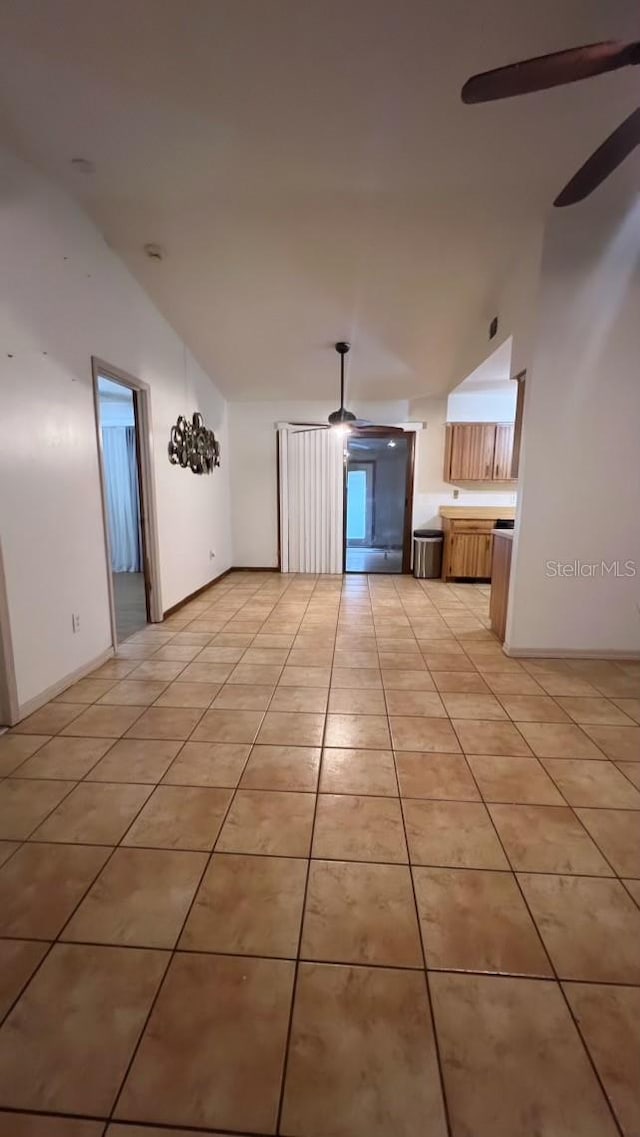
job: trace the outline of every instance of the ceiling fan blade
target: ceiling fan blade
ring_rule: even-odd
[[[464,85],[461,93],[462,101],[468,104],[479,103],[525,94],[566,84],[631,65],[640,64],[640,42],[629,42],[608,41],[544,55],[478,74],[470,78]]]
[[[640,142],[640,106],[618,126],[618,127],[589,158],[564,188],[554,201],[555,207],[562,207],[574,204],[586,198],[617,168]]]

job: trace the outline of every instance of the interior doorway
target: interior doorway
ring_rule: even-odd
[[[148,411],[145,388],[136,386],[133,379],[94,360],[94,387],[101,466],[106,550],[110,592],[112,632],[114,646],[146,626],[148,622],[162,619],[154,571],[155,559],[154,553],[153,512],[149,498],[151,492]]]
[[[411,507],[413,490],[414,433],[392,428],[365,427],[350,430],[346,444],[344,554],[344,571],[356,573],[400,573],[409,571],[411,552]]]

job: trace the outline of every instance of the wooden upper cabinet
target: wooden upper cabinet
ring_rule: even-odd
[[[509,480],[511,476],[511,457],[513,445],[513,424],[479,423],[447,423],[446,430],[444,481],[455,482]]]
[[[478,480],[491,478],[492,474],[495,443],[495,425],[483,423],[466,423],[462,424],[447,424],[447,433],[450,438],[448,475],[447,480]]]
[[[506,480],[511,478],[511,472],[514,436],[514,424],[495,424],[495,446],[493,462],[493,480]]]

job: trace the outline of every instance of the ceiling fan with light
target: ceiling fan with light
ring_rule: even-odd
[[[630,43],[609,41],[543,55],[475,75],[464,84],[461,93],[462,101],[469,104],[486,102],[548,89],[626,67],[640,64],[640,41]],[[640,142],[640,106],[630,114],[587,160],[553,202],[556,207],[572,205],[586,198],[618,167]]]
[[[344,341],[339,341],[334,346],[340,357],[340,408],[329,415],[327,424],[319,424],[306,428],[312,430],[333,428],[348,433],[351,428],[367,427],[372,425],[369,421],[360,419],[350,411],[345,408],[344,403],[345,373],[345,357],[350,349],[350,344]]]

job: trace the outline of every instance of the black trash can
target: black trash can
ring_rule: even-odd
[[[440,577],[442,569],[443,535],[442,530],[432,529],[416,529],[413,534],[413,576],[419,579],[436,579]]]

